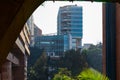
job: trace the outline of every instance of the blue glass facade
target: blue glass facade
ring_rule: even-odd
[[[64,6],[59,8],[58,16],[57,21],[58,25],[57,23],[57,33],[58,35],[65,34],[71,34],[73,39],[76,39],[76,42],[71,41],[73,42],[72,45],[72,46],[74,49],[81,46],[83,33],[83,29],[82,26],[83,28],[82,22],[83,24],[83,19],[82,15],[83,17],[82,10],[83,10],[81,6],[73,5],[67,5],[69,6]]]
[[[62,56],[64,52],[65,51],[70,49],[69,45],[70,46],[69,40],[71,40],[69,38],[71,37],[68,35],[53,35],[51,36],[39,36],[35,38],[35,46],[41,49],[46,49],[44,50],[48,53],[55,53],[55,56]]]

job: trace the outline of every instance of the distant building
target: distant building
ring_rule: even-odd
[[[30,29],[31,36],[34,36],[34,22],[33,15],[31,15],[27,21],[28,22],[26,22]]]
[[[91,45],[94,45],[90,43],[85,43],[87,44],[83,44],[85,45],[81,48],[84,49],[89,49]]]
[[[39,28],[38,27],[34,22],[33,15],[31,15],[29,19],[27,21],[27,25],[29,26],[31,35],[30,38],[31,36],[30,43],[31,41],[30,46],[33,47],[34,47],[35,41],[34,40],[36,36],[41,36],[42,34],[42,30]]]
[[[57,33],[58,35],[65,34],[71,34],[72,36],[72,48],[75,49],[82,48],[82,39],[83,31],[82,29],[83,25],[82,27],[83,20],[82,16],[84,15],[82,14],[83,8],[81,6],[73,5],[68,5],[66,6],[60,7],[59,10],[57,20]]]
[[[45,49],[45,51],[46,51],[48,56],[62,56],[65,50],[66,51],[68,50],[71,49],[71,41],[70,43],[71,39],[71,35],[55,35],[49,36],[51,35],[47,36],[37,36],[35,39],[35,46],[41,49]]]
[[[38,36],[42,36],[42,30],[39,28],[38,27],[35,23],[34,25],[34,37]]]
[[[34,24],[33,15],[31,15],[27,21],[28,22],[26,22],[30,29],[30,35],[31,33],[30,38],[30,46],[34,46]]]

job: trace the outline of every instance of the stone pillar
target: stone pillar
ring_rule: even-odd
[[[120,80],[120,4],[118,2],[116,5],[116,80]]]
[[[104,22],[103,25],[104,23],[104,28],[102,29],[105,29],[104,37],[105,39],[103,41],[104,48],[103,51],[103,58],[105,62],[104,63],[106,67],[106,70],[105,68],[107,76],[111,79],[109,80],[116,80],[116,4],[112,3],[102,3],[104,4],[104,8],[105,8],[103,12],[104,13],[103,18],[104,18]]]
[[[1,66],[0,68],[0,80],[1,80]]]
[[[13,76],[14,80],[24,80],[24,68],[21,64],[21,66],[15,66],[13,69],[13,74],[14,78]]]
[[[13,74],[14,78],[13,76],[14,80],[26,80],[26,76],[25,71],[26,67],[25,69],[25,59],[23,54],[20,54],[19,57],[20,64],[16,66],[13,67]],[[27,70],[26,69],[26,71],[27,71]]]
[[[12,80],[12,63],[10,61],[6,61],[2,66],[1,72],[1,76],[2,80]]]
[[[0,74],[0,80],[1,80],[1,72]]]
[[[106,74],[106,32],[105,34],[106,30],[106,26],[105,28],[106,24],[105,12],[106,14],[105,10],[106,12],[105,8],[105,4],[103,2],[102,6],[103,12],[103,45],[102,56],[103,54],[102,59],[102,64],[103,68],[102,66],[103,72],[103,74]]]

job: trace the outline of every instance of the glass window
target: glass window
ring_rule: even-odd
[[[50,44],[50,42],[39,42],[42,44]]]

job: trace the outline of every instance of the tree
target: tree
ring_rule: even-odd
[[[28,75],[29,73],[28,78],[30,80],[47,80],[48,76],[47,65],[47,56],[44,50],[43,52],[40,56],[36,61],[33,66],[29,69],[29,72]]]
[[[60,59],[54,60],[50,59],[49,64],[49,66],[54,68],[55,70],[50,72],[51,79],[55,73],[56,75],[56,73],[59,67],[60,68],[65,68],[69,70],[70,72],[71,70],[71,75],[74,76],[78,75],[84,68],[88,68],[88,66],[85,56],[82,54],[80,54],[80,51],[76,51],[72,49],[73,50],[69,50],[64,53],[65,55],[64,56],[59,58]]]
[[[82,55],[83,53],[86,57],[86,61],[87,60],[89,66],[101,72],[102,72],[102,43],[99,43],[95,45],[91,45],[89,49],[85,50],[82,51]]]
[[[34,64],[36,61],[41,55],[43,51],[43,49],[40,49],[36,47],[30,47],[30,56],[28,58],[28,68],[29,68],[34,65]]]
[[[54,78],[51,80],[71,80],[73,79],[69,76],[71,76],[71,72],[69,71],[65,68],[60,68],[57,74],[55,74]]]
[[[62,75],[63,74],[69,76],[71,76],[71,71],[70,71],[66,68],[59,68],[58,73],[58,74]]]
[[[34,68],[36,72],[37,76],[36,74],[37,77],[37,80],[47,80],[48,75],[47,74],[47,56],[45,52],[43,52],[41,56],[40,55],[40,59],[39,57],[34,65]]]
[[[43,49],[40,49],[36,47],[30,47],[30,51],[31,53],[29,57],[28,56],[28,61],[27,72],[28,76],[27,76],[29,80],[36,80],[36,75],[37,77],[36,69],[35,71],[34,65],[38,59],[38,57],[39,59],[43,51]]]
[[[91,68],[84,69],[81,73],[80,71],[80,74],[76,76],[72,76],[72,77],[69,75],[67,74],[71,72],[66,69],[67,68],[62,68],[60,69],[59,70],[57,74],[56,73],[52,80],[108,80],[110,79],[106,76],[95,70]]]
[[[28,70],[28,80],[36,80],[36,72],[34,68],[32,67],[31,66]]]
[[[87,63],[84,56],[82,54],[81,55],[79,51],[72,50],[68,50],[70,51],[65,52],[65,57],[63,59],[63,63],[64,61],[63,66],[64,67],[69,69],[67,70],[70,70],[72,75],[76,75],[80,73],[78,72],[81,72],[83,69],[88,67]]]

